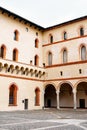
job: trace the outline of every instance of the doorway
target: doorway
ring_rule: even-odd
[[[28,99],[25,99],[24,102],[24,109],[28,109]]]
[[[51,107],[51,100],[49,98],[47,101],[47,107]]]
[[[81,99],[80,98],[79,103],[80,108],[85,108],[85,99]]]

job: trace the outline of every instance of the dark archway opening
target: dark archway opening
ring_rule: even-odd
[[[56,90],[54,86],[50,84],[46,86],[44,98],[44,106],[47,108],[53,108],[57,107],[57,101],[56,94]]]
[[[87,108],[87,82],[82,82],[78,84],[77,87],[77,108]]]
[[[63,108],[73,108],[73,99],[72,86],[71,88],[70,84],[66,83],[62,83],[64,84],[61,84],[60,89],[60,99],[59,97],[60,101],[60,107]]]

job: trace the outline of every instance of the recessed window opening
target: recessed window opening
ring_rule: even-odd
[[[50,51],[48,54],[48,65],[52,65],[52,53]]]
[[[86,60],[86,48],[87,47],[83,46],[81,48],[81,60]]]
[[[84,29],[82,28],[80,28],[80,36],[83,36],[84,34]]]
[[[63,51],[63,63],[66,63],[67,61],[67,50],[65,48]]]
[[[67,38],[67,32],[64,32],[64,40],[68,39]]]

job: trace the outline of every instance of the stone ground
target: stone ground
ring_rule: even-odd
[[[78,109],[79,110],[64,109],[66,110],[61,109],[63,110],[50,109],[47,109],[43,110],[38,110],[22,111],[0,112],[0,130],[87,130],[87,111],[86,109],[82,110]]]

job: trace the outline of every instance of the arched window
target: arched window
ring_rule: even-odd
[[[1,57],[4,58],[5,58],[6,54],[6,48],[3,44],[1,47]]]
[[[64,32],[64,40],[68,39],[67,38],[67,32]]]
[[[35,104],[36,106],[40,106],[40,90],[41,89],[37,88],[35,90]]]
[[[83,36],[84,34],[84,28],[81,27],[80,30],[80,36]]]
[[[53,43],[53,36],[51,34],[50,39],[50,43]]]
[[[15,30],[14,33],[14,40],[18,41],[19,39],[19,34],[18,30]]]
[[[37,39],[35,39],[35,48],[38,48],[39,46],[39,40]]]
[[[18,61],[18,51],[19,50],[15,49],[13,51],[13,61]]]
[[[67,50],[65,48],[63,51],[63,63],[66,63],[67,61]]]
[[[49,42],[52,43],[53,43],[53,37],[50,33],[49,38]]]
[[[37,66],[39,65],[39,56],[37,55],[35,55],[34,60],[34,65]]]
[[[81,48],[81,60],[86,60],[86,48],[87,47],[83,46]]]
[[[48,54],[48,64],[49,66],[52,65],[52,53],[50,51]]]
[[[16,84],[15,86],[14,84],[10,86],[9,91],[9,105],[17,105],[17,89]]]

